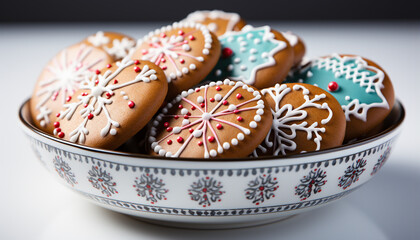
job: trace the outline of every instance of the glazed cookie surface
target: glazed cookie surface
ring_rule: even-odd
[[[127,57],[113,65],[108,69],[104,69],[102,74],[96,75],[84,83],[76,93],[71,101],[64,105],[63,110],[59,113],[54,126],[54,135],[60,138],[88,146],[109,149],[115,149],[135,134],[147,124],[160,107],[166,95],[167,89],[166,77],[161,69],[152,63],[147,61],[131,60]]]
[[[244,20],[236,13],[230,13],[219,10],[215,10],[209,11],[203,10],[201,11],[196,11],[189,14],[183,21],[200,23],[206,26],[207,28],[218,36],[221,36],[227,32],[234,31],[240,31],[246,24]]]
[[[273,117],[273,121],[271,129],[264,140],[254,151],[252,155],[255,157],[262,156],[268,156],[287,155],[320,150],[335,147],[341,145],[345,136],[346,122],[345,117],[340,105],[336,99],[330,94],[322,89],[308,84],[290,83],[288,84],[277,84],[273,87],[261,90],[261,92],[269,104]]]
[[[170,157],[207,158],[222,158],[245,157],[251,153],[265,137],[271,127],[272,119],[271,113],[267,104],[259,91],[241,82],[236,82],[227,79],[223,81],[213,82],[195,89],[184,91],[166,106],[162,110],[153,121],[149,136],[149,141],[152,154]]]
[[[61,51],[55,56],[50,61],[42,71],[36,83],[30,102],[31,115],[34,123],[37,127],[51,134],[54,128],[52,124],[54,117],[62,108],[62,106],[72,98],[75,91],[77,91],[81,82],[95,74],[95,72],[105,67],[113,61],[112,59],[104,50],[81,43],[71,46]]]
[[[114,61],[120,60],[125,57],[129,54],[130,50],[134,48],[137,42],[132,38],[123,34],[114,32],[108,32],[98,31],[97,33],[90,36],[83,41],[87,44],[104,49],[107,53],[113,57]]]
[[[277,83],[283,82],[293,64],[293,49],[283,35],[267,26],[255,28],[248,25],[243,28],[240,32],[230,32],[219,38],[222,45],[222,54],[216,66],[206,79],[212,81],[227,78],[238,81],[242,81],[259,89],[273,86]]]
[[[297,35],[289,31],[287,32],[282,32],[283,36],[289,41],[289,43],[293,49],[294,53],[294,57],[293,66],[294,67],[298,66],[301,62],[306,52],[306,47],[302,39]]]
[[[346,55],[332,54],[332,55],[313,60],[311,66],[303,70],[300,76],[295,77],[293,81],[297,81],[315,85],[331,93],[338,101],[341,105],[347,119],[346,141],[362,137],[373,129],[384,120],[391,110],[394,103],[394,92],[392,84],[388,76],[382,68],[375,63],[365,58],[354,55]]]
[[[181,22],[157,29],[138,41],[136,49],[132,56],[133,59],[150,60],[163,69],[166,75],[169,85],[168,95],[167,100],[174,98],[177,94],[194,86],[204,79],[213,68],[217,62],[220,55],[220,44],[216,36],[201,24]]]

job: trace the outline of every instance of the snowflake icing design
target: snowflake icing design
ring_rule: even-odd
[[[113,182],[113,177],[103,169],[96,166],[92,166],[92,169],[88,171],[89,176],[88,177],[88,181],[91,182],[92,186],[97,189],[101,191],[101,193],[107,196],[108,197],[112,196],[114,194],[118,194],[118,192],[115,187],[116,187],[116,182]]]
[[[327,181],[328,180],[324,180],[326,177],[326,171],[323,170],[319,168],[318,169],[314,169],[310,171],[308,175],[304,176],[300,181],[301,183],[297,186],[295,188],[295,195],[299,196],[301,201],[305,200],[311,196],[313,194],[311,193],[316,194],[322,191],[321,187],[325,185]]]
[[[120,124],[112,119],[105,105],[109,105],[113,102],[111,98],[114,94],[114,90],[118,89],[140,82],[148,83],[152,80],[157,80],[156,71],[152,69],[151,70],[147,64],[143,67],[135,79],[121,84],[115,84],[109,85],[109,82],[113,80],[120,72],[126,68],[135,64],[135,61],[124,58],[121,62],[117,62],[118,68],[113,72],[109,70],[102,75],[95,75],[90,81],[86,81],[80,85],[80,89],[90,90],[90,93],[84,93],[77,97],[79,101],[66,104],[62,107],[66,108],[59,113],[59,119],[67,118],[69,121],[77,109],[81,105],[86,106],[79,112],[84,119],[80,125],[70,133],[70,141],[82,144],[86,141],[86,136],[89,132],[86,126],[88,122],[94,115],[98,115],[103,111],[108,121],[99,134],[104,137],[109,134],[113,135],[117,134],[117,130],[114,128],[118,128]],[[57,127],[54,131],[54,135],[58,134]],[[102,96],[104,93],[106,97]]]
[[[366,122],[367,112],[370,108],[375,107],[389,108],[388,102],[382,93],[383,83],[385,76],[384,72],[377,68],[369,65],[364,59],[358,56],[351,57],[347,56],[342,57],[338,54],[334,54],[327,58],[321,58],[313,62],[313,66],[328,71],[332,71],[336,78],[343,76],[346,80],[349,80],[363,88],[365,88],[365,93],[375,93],[380,98],[380,102],[365,103],[361,103],[358,98],[351,99],[347,95],[345,100],[351,102],[342,105],[347,120],[350,120],[350,114]],[[342,99],[338,99],[340,103],[342,103]]]
[[[361,174],[365,171],[365,167],[368,161],[363,159],[359,159],[346,169],[344,175],[338,178],[339,182],[338,186],[343,188],[344,190],[351,186],[351,185],[359,180]]]
[[[305,109],[313,107],[320,109],[327,110],[329,114],[325,119],[321,120],[321,124],[327,124],[332,119],[333,113],[327,103],[316,103],[327,97],[325,94],[315,95],[311,100],[309,96],[310,91],[302,85],[294,85],[293,88],[294,91],[302,90],[303,97],[305,101],[303,104],[295,108],[290,104],[279,105],[284,96],[291,92],[291,88],[284,84],[276,84],[274,88],[264,89],[260,92],[263,94],[268,94],[275,101],[275,108],[271,109],[273,116],[273,123],[271,128],[264,141],[266,146],[274,149],[273,155],[277,155],[280,153],[285,156],[287,151],[294,151],[298,145],[294,141],[298,131],[303,131],[307,133],[307,139],[313,141],[316,145],[316,150],[320,150],[322,138],[320,134],[325,132],[325,127],[318,127],[318,122],[315,122],[309,126],[305,120],[308,114]],[[259,145],[252,155],[256,157],[258,156],[257,149],[265,152],[269,151],[264,146]],[[296,123],[290,124],[290,122],[295,122],[298,121],[303,121],[297,125]],[[270,140],[271,135],[274,135],[274,139]]]
[[[208,55],[212,46],[212,37],[208,29],[201,24],[187,23],[175,23],[171,26],[167,26],[150,33],[149,35],[142,39],[138,40],[137,46],[141,46],[144,42],[148,43],[148,47],[141,50],[141,59],[153,62],[164,70],[167,77],[168,83],[196,69],[196,65],[192,62],[188,67],[182,65],[186,62],[184,58],[187,58],[195,60],[202,63],[204,60],[203,56],[195,56],[189,53],[193,49],[189,43],[196,40],[196,38],[193,34],[200,30],[204,37],[204,44],[202,52],[203,55]],[[177,34],[175,35],[167,36],[167,32],[176,28],[180,29]],[[175,72],[166,72],[167,66],[166,64],[171,64]],[[196,30],[186,33],[180,28],[195,28]]]
[[[150,201],[152,205],[153,204],[158,202],[158,200],[167,200],[166,196],[165,195],[168,191],[168,189],[164,188],[165,184],[164,185],[163,180],[153,176],[153,174],[142,174],[141,176],[136,178],[135,183],[133,186],[136,190],[139,196],[144,198],[148,201]]]
[[[248,184],[248,188],[245,189],[245,193],[246,197],[248,200],[252,200],[252,203],[258,205],[262,203],[266,200],[268,200],[273,197],[274,199],[275,195],[274,192],[279,188],[277,178],[270,175],[263,174],[254,179],[256,180],[251,180]]]
[[[385,151],[380,157],[377,162],[374,166],[372,171],[371,174],[372,175],[376,174],[382,167],[385,163],[389,157],[391,149],[389,146]]]
[[[95,35],[89,36],[87,39],[88,42],[97,47],[102,46],[100,45],[105,45],[109,43],[110,39],[110,38],[104,35],[106,34],[102,31],[98,31]]]
[[[85,61],[92,51],[92,48],[85,45],[81,45],[74,59],[69,59],[67,49],[63,50],[59,55],[52,60],[52,65],[47,67],[47,69],[53,76],[40,82],[41,89],[35,95],[43,98],[40,101],[36,106],[36,108],[39,112],[36,118],[40,123],[41,126],[45,126],[50,123],[49,115],[53,112],[44,105],[50,100],[55,102],[61,94],[61,100],[64,105],[69,96],[73,95],[76,90],[79,89],[79,86],[85,79],[93,74],[91,68],[105,59],[98,59],[95,61],[89,63]]]
[[[135,42],[127,38],[124,38],[120,40],[118,39],[114,39],[111,48],[105,47],[104,48],[107,52],[109,54],[115,59],[121,59],[125,57],[129,54],[130,50],[135,46]]]
[[[203,207],[211,206],[211,203],[218,202],[216,201],[221,202],[221,197],[225,192],[221,190],[223,187],[220,181],[218,181],[212,177],[202,177],[204,178],[200,178],[197,182],[195,182],[191,185],[191,189],[188,190],[191,198],[191,200],[196,201]]]
[[[266,26],[257,28],[247,25],[239,32],[229,32],[219,38],[223,48],[222,55],[213,71],[209,75],[205,80],[211,80],[223,78],[229,78],[234,80],[241,81],[251,85],[255,83],[256,74],[259,70],[267,67],[274,66],[276,62],[273,56],[287,47],[286,42],[276,39],[269,26]]]
[[[159,125],[159,119],[176,117],[179,115],[171,115],[159,114],[154,122],[149,139],[153,150],[163,156],[170,157],[179,157],[193,138],[202,138],[199,144],[204,145],[204,158],[215,157],[219,154],[230,148],[231,144],[236,145],[241,141],[245,139],[245,135],[249,135],[251,133],[250,129],[241,126],[233,122],[218,118],[218,117],[233,114],[237,114],[244,111],[256,111],[255,119],[248,124],[252,128],[256,128],[264,112],[264,103],[259,92],[254,90],[241,82],[235,82],[227,79],[223,81],[214,82],[196,89],[195,91],[204,90],[204,97],[199,96],[196,103],[186,98],[189,94],[195,92],[192,89],[188,92],[185,91],[169,104],[172,106],[182,100],[189,104],[193,109],[197,109],[202,114],[197,116],[192,116],[187,108],[183,107],[180,114],[188,115],[188,119],[183,119],[182,126],[171,127],[171,132],[160,140],[156,140],[156,126]],[[166,139],[171,136],[179,133],[184,130],[190,130],[190,135],[185,141],[182,139],[183,144],[176,153],[166,152],[160,144]],[[217,122],[216,129],[218,125],[225,124],[235,128],[241,131],[236,137],[229,142],[221,143],[218,135],[211,123],[212,121]],[[245,101],[237,105],[231,104],[227,109],[217,112],[220,107],[227,104],[227,100],[238,88],[247,90],[253,92],[254,98]],[[233,86],[225,96],[218,94],[208,99],[207,92],[209,87],[215,87],[220,90],[222,84]],[[215,141],[217,144],[217,149],[212,149],[209,151],[207,141],[211,142]],[[212,109],[207,109],[208,101],[218,101],[218,104]],[[252,102],[256,102],[255,106],[240,108],[243,106]],[[167,112],[169,108],[165,107],[161,112]],[[191,130],[194,125],[198,125],[195,130]],[[197,119],[190,123],[189,119]],[[207,129],[210,131],[209,137]]]
[[[74,174],[71,170],[71,167],[59,156],[55,156],[54,160],[53,158],[53,163],[56,171],[61,178],[62,178],[69,184],[70,184],[73,188],[75,184],[78,184],[78,182],[77,182]]]

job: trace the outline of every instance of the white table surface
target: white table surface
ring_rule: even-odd
[[[281,31],[291,30],[300,35],[305,40],[308,50],[307,56],[312,57],[334,52],[359,54],[370,58],[379,63],[388,73],[393,81],[396,94],[405,105],[407,116],[402,134],[387,164],[375,178],[360,189],[341,200],[326,207],[302,214],[281,222],[253,228],[230,230],[208,231],[167,228],[141,222],[120,214],[106,210],[89,203],[54,180],[35,158],[26,139],[18,127],[17,112],[19,105],[30,95],[39,73],[48,60],[64,47],[79,41],[86,36],[98,30],[120,31],[138,38],[157,27],[169,23],[137,24],[70,24],[40,25],[0,25],[0,70],[1,82],[5,88],[0,93],[1,118],[0,162],[0,239],[198,239],[318,239],[420,239],[420,159],[419,155],[420,113],[420,73],[420,22],[402,23],[381,22],[377,23],[302,23],[278,22],[271,25]],[[258,26],[264,23],[253,23]]]

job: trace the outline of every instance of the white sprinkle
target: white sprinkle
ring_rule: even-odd
[[[206,43],[204,47],[207,49],[210,49],[211,48],[211,44],[210,43]],[[206,38],[207,41],[206,42],[209,40]],[[210,39],[211,39],[211,38],[210,37]]]
[[[191,70],[195,70],[196,69],[196,65],[194,64],[190,64],[189,67]]]
[[[246,71],[247,69],[247,67],[245,65],[241,65],[240,68],[242,71]]]
[[[203,103],[204,102],[204,98],[202,96],[198,96],[197,99],[198,104],[199,103]]]
[[[268,53],[267,52],[263,52],[261,55],[262,58],[267,58],[268,57]]]
[[[184,119],[182,122],[182,126],[184,126],[190,123],[191,122],[187,119]]]
[[[256,128],[257,127],[257,123],[255,121],[251,121],[249,125],[251,128]],[[258,116],[258,115],[257,114],[257,116]]]
[[[172,79],[176,79],[176,74],[174,73],[170,73],[170,78]]]
[[[222,73],[223,72],[219,69],[218,68],[215,72],[216,77],[217,76],[220,76]]]
[[[217,154],[216,150],[212,149],[213,150],[209,150],[211,151],[209,152],[211,157],[215,157]]]
[[[223,154],[223,147],[219,146],[218,147],[217,152],[221,154],[222,152]]]
[[[228,37],[227,40],[228,42],[232,42],[234,39],[234,37],[232,36]]]
[[[253,36],[253,34],[251,33],[249,33],[246,35],[247,39],[251,39]]]
[[[247,136],[248,135],[252,132],[248,129],[245,129],[244,132]]]
[[[239,42],[241,42],[245,39],[241,36],[237,38],[238,43]]]
[[[229,112],[230,111],[233,111],[237,109],[237,108],[234,104],[230,104],[228,107]]]
[[[240,52],[244,53],[244,51],[245,53],[247,49],[245,47],[241,47],[240,50]]]
[[[150,79],[153,80],[157,80],[157,76],[154,74],[150,76]]]
[[[244,140],[244,136],[245,137],[243,133],[238,133],[237,135],[237,139],[241,141]]]
[[[235,58],[234,60],[235,61],[233,62],[237,64],[241,62],[241,59],[239,58]]]
[[[181,132],[182,128],[181,130],[181,127],[174,127],[173,129],[173,133],[177,134],[177,133]]]
[[[153,120],[153,126],[155,126],[155,127],[159,125],[159,122],[155,120],[154,122]]]
[[[153,149],[159,144],[157,142],[153,142],[151,145],[151,146]]]
[[[189,94],[185,91],[184,90],[181,94],[182,97],[187,97],[188,95]]]
[[[111,129],[110,132],[111,135],[116,135],[117,133],[118,132],[114,129]]]
[[[255,56],[254,57],[253,55],[249,57],[249,61],[251,62],[255,62],[257,60]]]
[[[171,152],[167,152],[165,155],[165,157],[171,157],[172,155],[172,153]]]
[[[235,138],[234,137],[231,141],[231,144],[235,146],[238,145],[238,140]]]
[[[186,114],[188,113],[188,109],[184,108],[181,109],[181,114],[185,115]]]
[[[193,136],[197,138],[201,137],[202,133],[202,130],[194,130],[192,134],[193,134]]]
[[[256,44],[260,44],[261,43],[261,39],[257,38],[255,39],[254,40],[255,45]]]
[[[163,156],[167,153],[166,152],[164,149],[160,149],[159,151],[159,155],[162,156]]]
[[[257,103],[257,104],[262,105],[264,105],[264,101],[263,100],[259,100]]]
[[[186,51],[190,51],[191,49],[191,47],[187,44],[183,44],[182,47],[182,49]]]
[[[224,142],[223,144],[223,148],[227,150],[228,149],[230,148],[230,144],[228,142]]]
[[[251,55],[252,54],[255,54],[259,51],[257,49],[253,48],[251,49],[250,50]]]
[[[155,153],[156,152],[159,152],[162,148],[160,145],[156,145],[154,148]]]
[[[261,120],[261,116],[260,115],[256,115],[255,114],[254,119],[256,122],[260,122]]]
[[[121,91],[120,93],[121,95],[125,95],[127,93],[125,91]]]
[[[259,109],[256,111],[257,115],[263,115],[264,114],[264,110],[263,109]]]
[[[209,50],[206,48],[207,49],[203,49],[202,52],[204,55],[208,55],[209,54]]]
[[[350,99],[350,96],[345,96],[345,100],[348,101],[350,101],[351,97]]]
[[[229,64],[227,68],[229,70],[227,71],[232,71],[234,68],[235,67],[231,64]]]
[[[219,94],[216,94],[214,98],[216,101],[220,101],[222,98],[223,97]]]
[[[314,74],[310,71],[307,72],[307,77],[312,77],[313,75]]]
[[[202,57],[197,57],[197,59],[199,62],[203,62],[204,60],[204,58]]]

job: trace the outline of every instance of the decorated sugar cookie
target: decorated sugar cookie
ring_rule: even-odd
[[[63,110],[57,115],[57,119],[54,123],[54,135],[60,138],[88,146],[109,149],[115,149],[135,134],[147,124],[161,105],[166,95],[167,89],[167,84],[165,76],[162,70],[152,63],[147,61],[131,60],[125,57],[122,61],[112,65],[109,69],[104,69],[101,74],[96,75],[82,84],[81,88],[75,93],[73,99],[63,106]]]
[[[221,36],[227,32],[232,31],[240,31],[246,24],[244,20],[236,13],[230,13],[219,10],[213,10],[211,11],[196,11],[188,15],[183,21],[199,23],[205,25],[207,28],[218,36]]]
[[[168,95],[167,99],[171,99],[184,90],[187,90],[197,84],[206,77],[215,65],[220,55],[220,44],[216,36],[201,24],[184,22],[182,23],[176,23],[156,30],[137,42],[137,47],[132,56],[133,59],[150,60],[163,69],[166,75],[169,85]]]
[[[219,38],[222,45],[222,55],[213,71],[207,76],[206,80],[217,80],[227,78],[238,81],[242,81],[259,89],[270,87],[284,80],[293,64],[294,59],[293,54],[293,49],[281,33],[273,30],[268,26],[255,28],[250,26],[246,26],[239,32],[229,32]]]
[[[293,49],[294,53],[294,58],[293,65],[294,67],[298,66],[301,62],[305,54],[306,50],[305,44],[304,43],[300,37],[293,33],[289,31],[287,32],[282,32],[283,36],[289,41],[289,43]]]
[[[345,114],[347,122],[346,140],[350,140],[356,138],[361,137],[370,131],[383,121],[392,109],[394,102],[394,93],[392,83],[384,70],[375,63],[359,56],[351,55],[344,55],[332,54],[331,56],[323,57],[312,61],[312,65],[308,68],[299,76],[293,80],[317,86],[331,93],[339,102]]]
[[[152,154],[170,157],[205,158],[218,158],[247,157],[264,138],[269,131],[272,121],[271,112],[260,92],[241,82],[237,82],[226,79],[183,92],[165,106],[152,123],[149,139]]]
[[[108,32],[98,31],[97,33],[88,37],[84,41],[85,43],[104,49],[108,54],[112,56],[115,61],[120,60],[128,55],[130,50],[134,48],[137,42],[132,38],[123,34],[112,32]]]
[[[305,152],[315,151],[335,147],[341,145],[345,136],[346,122],[345,117],[337,100],[330,94],[322,89],[308,84],[291,83],[287,84],[277,84],[273,87],[261,90],[261,92],[266,99],[270,106],[273,117],[273,121],[271,129],[263,142],[257,147],[253,153],[253,157],[264,156],[271,156],[295,154]]]
[[[79,84],[87,78],[91,77],[96,72],[105,67],[113,61],[111,57],[103,50],[98,48],[79,43],[63,50],[55,56],[46,66],[39,77],[35,86],[30,103],[31,114],[34,124],[39,128],[47,132],[52,133],[53,128],[52,121],[65,103],[72,99],[74,92],[78,90]]]

